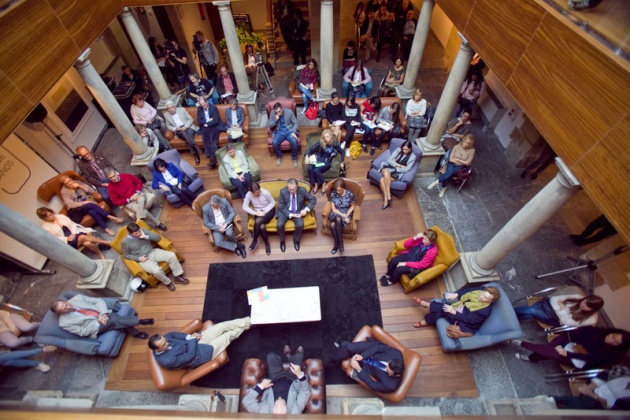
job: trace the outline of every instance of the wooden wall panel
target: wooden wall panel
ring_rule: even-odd
[[[104,30],[120,11],[123,7],[118,7],[119,1],[96,1],[74,0],[47,0],[63,24],[69,32],[75,43],[81,51],[85,50]]]
[[[630,79],[627,72],[566,26],[548,14],[544,19],[522,58],[507,86],[518,102],[546,139],[570,167],[574,164],[600,139],[630,111]]]
[[[462,34],[468,22],[474,5],[474,1],[450,0],[436,0],[436,4],[439,6]]]
[[[525,50],[542,18],[545,14],[544,10],[534,3],[529,1],[512,1],[476,0],[468,25],[463,33],[476,51],[480,53],[488,65],[505,84],[509,79],[520,58]]]
[[[35,105],[29,101],[5,75],[0,74],[0,98],[2,98],[2,105],[0,105],[0,144],[10,135],[14,127],[16,127]]]
[[[37,103],[69,67],[75,62],[81,51],[74,43],[46,0],[31,0],[20,4],[3,16],[0,22],[0,69],[32,103]],[[3,111],[10,109],[3,106]]]
[[[581,182],[591,198],[595,201],[624,238],[630,244],[630,206],[630,114],[627,114],[619,125],[615,127],[599,142],[581,158],[579,162],[575,165],[571,169]]]

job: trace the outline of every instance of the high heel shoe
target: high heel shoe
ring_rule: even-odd
[[[343,253],[345,249],[344,248],[344,244],[342,240],[339,245],[339,249],[340,253]]]
[[[318,191],[318,186],[316,185],[312,188],[311,192],[312,194],[316,194]]]
[[[413,299],[416,304],[423,306],[423,302],[425,302],[426,304],[426,302],[422,300],[422,299],[415,296],[414,295]]]
[[[322,186],[321,193],[323,195],[327,194],[326,193],[327,188],[327,184],[323,184]]]
[[[382,210],[384,210],[389,207],[391,200],[388,200],[387,204],[386,204],[382,206]]]
[[[267,242],[265,245],[266,255],[270,255],[271,253],[271,248],[269,243]]]
[[[257,245],[257,241],[253,241],[249,246],[248,248],[250,252],[254,250],[255,249]]]
[[[420,322],[414,323],[413,326],[415,328],[422,328],[428,326],[428,324],[424,321],[420,321]],[[422,322],[425,322],[424,325]]]

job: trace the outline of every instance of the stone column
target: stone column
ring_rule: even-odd
[[[403,99],[411,99],[415,90],[415,84],[427,38],[430,29],[430,25],[434,4],[434,0],[423,0],[418,22],[414,36],[409,59],[406,69],[405,79],[402,86],[396,86],[397,96]]]
[[[330,98],[330,95],[337,90],[333,88],[333,40],[334,36],[333,31],[333,8],[334,0],[321,0],[321,16],[320,39],[320,64],[321,86],[317,92],[317,100],[322,101]]]
[[[497,264],[548,221],[553,215],[581,189],[579,182],[560,158],[556,158],[556,163],[560,170],[554,179],[537,194],[508,222],[501,229],[480,251],[471,253],[463,253],[461,260],[469,283],[499,280],[498,274],[495,268]]]
[[[122,137],[124,142],[132,151],[134,155],[134,160],[140,161],[149,160],[158,152],[151,147],[148,147],[143,143],[129,119],[100,76],[87,57],[92,51],[88,48],[79,58],[75,64],[76,68],[94,97],[99,103]]]
[[[170,100],[174,101],[175,97],[171,92],[164,78],[145,38],[133,14],[128,7],[124,7],[120,15],[124,25],[145,69],[155,88],[160,99],[159,103],[157,107],[164,110],[166,101]]]
[[[239,40],[236,31],[230,4],[230,1],[214,1],[213,4],[218,7],[227,47],[228,53],[233,67],[231,70],[235,76],[239,92],[238,97],[239,102],[247,105],[250,117],[250,124],[256,127],[259,123],[259,114],[256,103],[257,92],[250,90],[247,76],[243,62],[243,56],[241,52]]]
[[[423,151],[435,151],[441,148],[440,143],[440,139],[444,132],[454,108],[463,82],[464,82],[466,75],[472,56],[472,50],[467,40],[466,40],[461,33],[458,34],[462,41],[457,55],[441,96],[430,128],[427,137],[421,142]]]
[[[32,221],[24,217],[10,208],[0,203],[0,231],[35,251],[62,265],[80,276],[83,283],[99,283],[106,282],[110,275],[113,265],[113,260],[102,260],[94,261],[72,247],[64,245],[54,236]]]

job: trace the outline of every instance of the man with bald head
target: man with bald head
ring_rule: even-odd
[[[78,166],[80,172],[84,179],[98,191],[106,202],[111,206],[113,206],[110,200],[107,188],[109,181],[104,172],[106,167],[114,167],[106,157],[96,153],[91,152],[84,146],[78,146],[75,151],[79,157]]]

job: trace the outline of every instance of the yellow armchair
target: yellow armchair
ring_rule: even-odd
[[[433,280],[446,271],[458,260],[460,256],[456,248],[453,237],[443,231],[438,226],[434,226],[430,228],[436,232],[438,236],[436,241],[438,249],[438,253],[433,266],[421,272],[411,279],[407,274],[403,274],[400,281],[406,294],[426,283]],[[394,246],[387,257],[387,261],[389,261],[405,249],[403,245],[406,239],[396,241]]]
[[[128,234],[127,227],[123,226],[117,233],[111,243],[111,247],[120,254],[121,259],[133,276],[141,279],[152,287],[156,287],[160,281],[153,275],[148,273],[140,266],[138,262],[124,258],[122,254],[122,241]],[[161,236],[161,240],[157,242],[156,247],[173,252],[177,255],[178,260],[183,263],[184,259],[177,252],[173,244],[164,234],[153,229],[143,221],[140,220],[136,222],[140,228],[148,230]],[[170,268],[166,262],[160,262],[159,264],[163,271],[167,274],[170,272]]]

